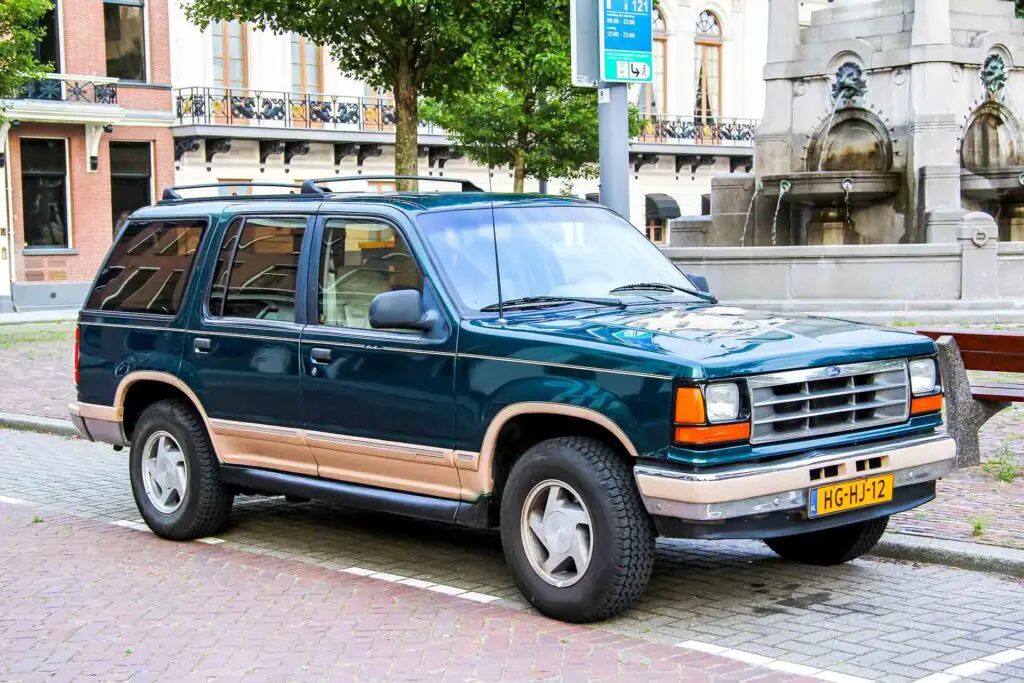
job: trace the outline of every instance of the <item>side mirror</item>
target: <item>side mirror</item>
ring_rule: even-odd
[[[372,299],[369,309],[369,318],[370,326],[375,329],[409,329],[425,331],[431,330],[437,322],[437,316],[436,312],[431,311],[424,314],[422,307],[422,296],[420,292],[412,289],[406,289],[381,293]]]
[[[710,288],[706,277],[690,273],[685,273],[686,276],[701,292],[710,294]]]

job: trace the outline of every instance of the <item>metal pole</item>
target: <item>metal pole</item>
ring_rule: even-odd
[[[602,204],[617,212],[629,221],[630,211],[629,178],[628,101],[628,86],[624,83],[601,83],[598,95],[599,132],[600,198]]]
[[[544,195],[548,194],[548,181],[545,179],[539,179],[539,194]]]

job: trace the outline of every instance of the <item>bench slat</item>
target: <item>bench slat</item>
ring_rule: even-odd
[[[961,351],[965,368],[969,370],[1014,373],[1024,373],[1024,354],[1010,354],[990,353],[978,351]]]
[[[999,372],[1024,373],[1024,333],[1013,331],[984,331],[935,328],[933,329],[919,329],[918,333],[936,340],[945,335],[954,337],[961,352],[965,367],[970,370],[995,371]]]
[[[972,395],[976,400],[995,401],[1024,402],[1024,384],[1018,384],[991,382],[976,382],[971,384],[971,389]]]

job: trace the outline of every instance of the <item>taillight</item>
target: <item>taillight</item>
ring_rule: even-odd
[[[79,383],[80,346],[80,327],[76,326],[75,334],[74,355],[74,380],[76,387]]]

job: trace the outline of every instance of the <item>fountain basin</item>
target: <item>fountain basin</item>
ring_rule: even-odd
[[[997,200],[1001,201],[1008,200],[1012,203],[1024,203],[1024,166],[1007,166],[1003,167],[969,170],[964,168],[961,172],[961,189],[963,196],[971,199],[985,201]]]
[[[804,172],[766,176],[762,177],[764,197],[778,198],[782,192],[783,182],[789,182],[790,188],[784,193],[783,202],[815,206],[843,206],[848,195],[850,205],[858,205],[892,197],[899,193],[904,181],[903,173],[896,171],[822,171],[818,172]]]

